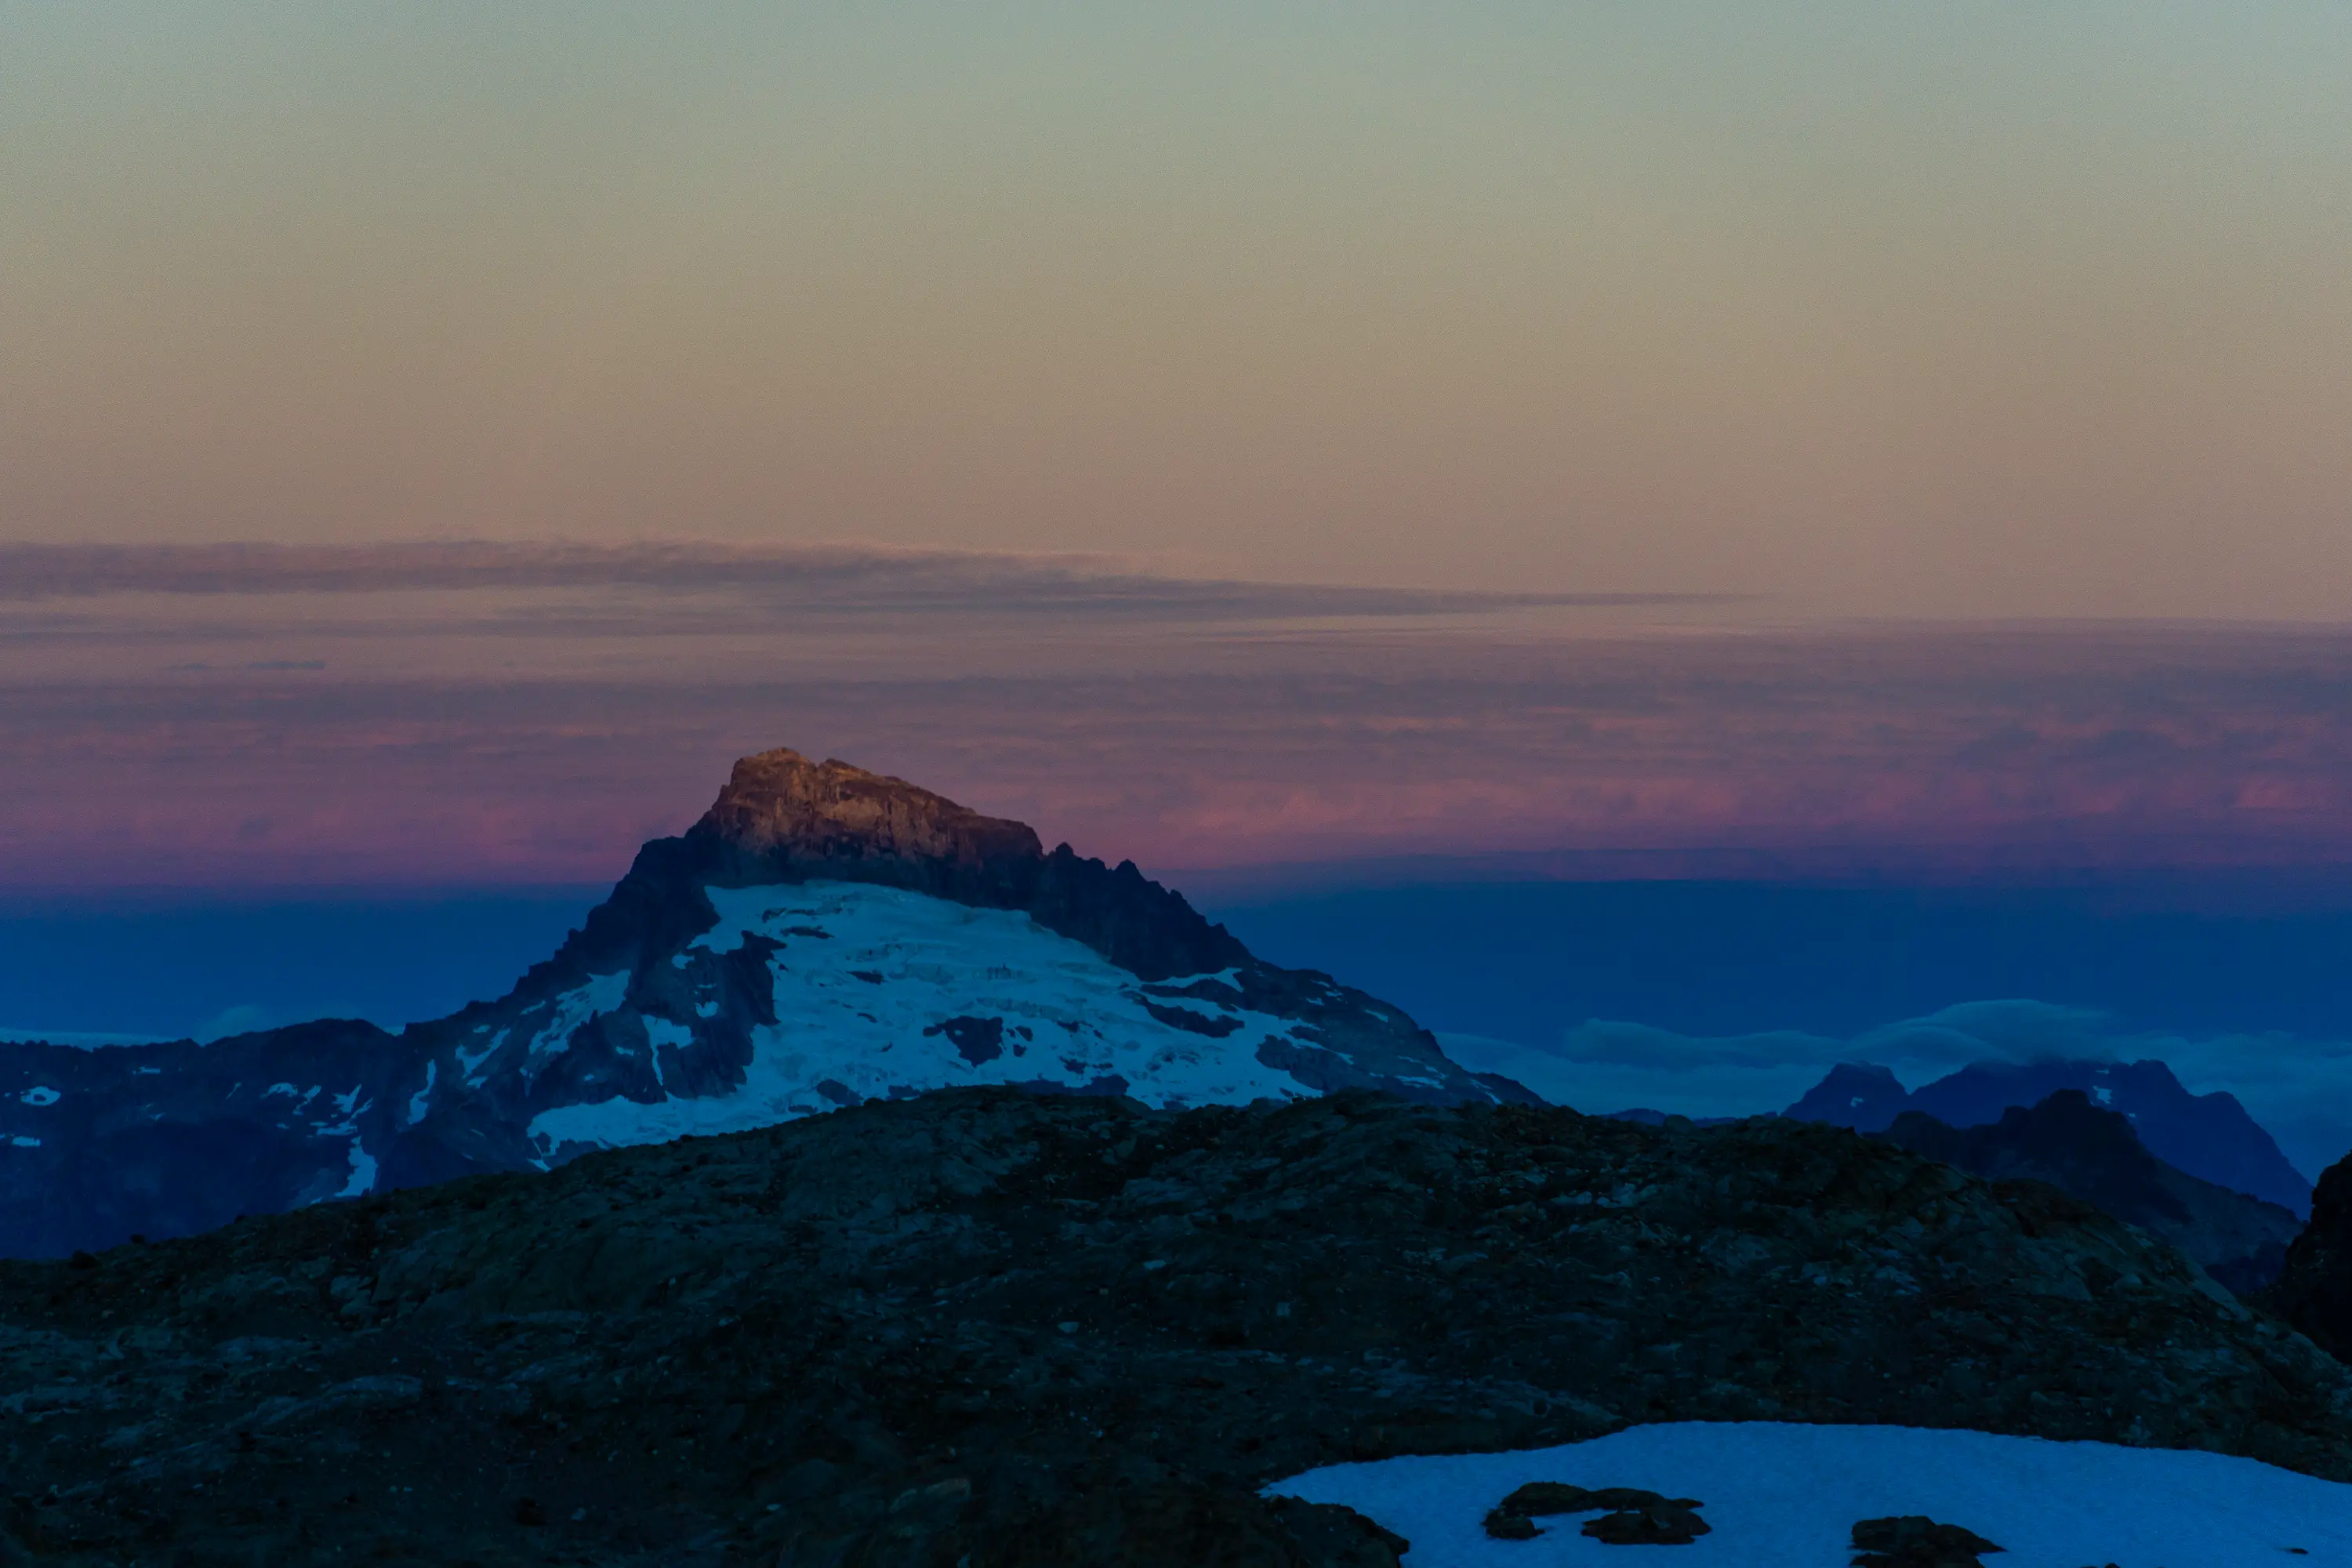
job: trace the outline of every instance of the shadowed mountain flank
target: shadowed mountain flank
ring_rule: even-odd
[[[2291,1164],[2268,1131],[2227,1091],[2191,1095],[2163,1061],[2053,1060],[2029,1063],[1979,1061],[1909,1092],[1881,1065],[1839,1064],[1787,1112],[1794,1120],[1825,1121],[1867,1132],[1885,1131],[1904,1111],[1918,1111],[1953,1127],[1969,1127],[1998,1122],[2010,1108],[2032,1108],[2061,1090],[2081,1091],[2096,1105],[2123,1115],[2150,1153],[2189,1175],[2306,1215],[2310,1209],[2311,1184]]]
[[[2310,1223],[2289,1248],[2275,1294],[2277,1303],[2293,1324],[2339,1358],[2352,1362],[2352,1155],[2324,1171],[2315,1189]]]
[[[2150,1154],[2122,1114],[2100,1109],[2079,1090],[2059,1090],[2032,1109],[2011,1108],[1994,1123],[1956,1129],[1916,1110],[1904,1111],[1881,1136],[1913,1152],[1995,1181],[2042,1181],[2172,1244],[2221,1283],[2245,1296],[2275,1280],[2303,1222],[2283,1207],[2183,1173]]]

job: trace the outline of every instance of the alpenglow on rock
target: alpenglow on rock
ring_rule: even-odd
[[[971,1084],[1129,1097],[1162,1110],[1369,1088],[1430,1103],[1536,1102],[1518,1084],[1462,1069],[1405,1014],[1320,973],[1271,966],[1128,862],[1113,868],[895,778],[780,749],[741,760],[710,809],[681,837],[652,841],[582,929],[499,999],[392,1034],[361,1022],[326,1021],[218,1041],[96,1049],[0,1043],[0,1256],[38,1257],[205,1229],[235,1217],[495,1170],[543,1168],[593,1149],[749,1129],[862,1102]]]

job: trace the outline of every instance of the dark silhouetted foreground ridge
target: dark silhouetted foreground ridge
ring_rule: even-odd
[[[2222,1450],[2336,1479],[2352,1478],[2352,1372],[2228,1295],[2170,1248],[2039,1184],[1992,1184],[1847,1131],[1767,1119],[1716,1129],[1655,1129],[1549,1108],[1428,1105],[1360,1094],[1181,1111],[997,1088],[866,1105],[737,1135],[593,1153],[551,1172],[495,1175],[252,1221],[197,1239],[116,1249],[81,1263],[0,1263],[0,1409],[8,1410],[0,1552],[53,1562],[785,1563],[1395,1568],[1396,1547],[1347,1513],[1266,1503],[1258,1488],[1329,1461],[1560,1444],[1641,1422],[1685,1419],[1885,1422]]]

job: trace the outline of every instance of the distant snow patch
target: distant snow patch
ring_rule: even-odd
[[[425,1113],[437,1073],[437,1061],[427,1060],[425,1084],[408,1100],[406,1123],[412,1126],[421,1120]]]
[[[597,1016],[618,1010],[625,997],[630,976],[626,970],[608,974],[591,975],[586,984],[558,994],[550,1005],[548,1022],[532,1036],[528,1053],[529,1063],[537,1064],[569,1048],[571,1034]]]
[[[1674,1553],[1688,1568],[1818,1568],[1848,1561],[1852,1524],[1864,1519],[1918,1513],[1964,1527],[2004,1548],[2000,1568],[2279,1568],[2289,1562],[2352,1563],[2352,1488],[2226,1455],[1896,1426],[1678,1423],[1637,1426],[1586,1443],[1505,1453],[1405,1458],[1320,1468],[1266,1488],[1267,1493],[1347,1505],[1411,1540],[1408,1568],[1528,1568],[1534,1563],[1622,1566],[1629,1553],[1580,1535],[1575,1515],[1548,1519],[1541,1546],[1486,1537],[1482,1517],[1513,1489],[1532,1479],[1639,1488],[1699,1499],[1712,1532]]]
[[[354,1135],[350,1151],[351,1175],[345,1186],[335,1195],[340,1198],[351,1198],[364,1195],[372,1189],[377,1173],[378,1162],[368,1154],[358,1138]]]
[[[455,1049],[461,1073],[469,1085],[478,1087],[481,1081],[478,1072],[479,1068],[499,1051],[509,1037],[509,1030],[501,1027],[487,1044],[475,1050],[470,1050],[461,1046]],[[477,1035],[484,1031],[478,1027]]]
[[[37,1148],[41,1146],[42,1140],[37,1137],[16,1135],[9,1140],[14,1146],[23,1148]]]
[[[28,1106],[45,1107],[58,1103],[62,1098],[60,1091],[47,1086],[34,1086],[20,1096],[21,1102]]]

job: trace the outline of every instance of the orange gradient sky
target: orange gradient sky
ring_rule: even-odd
[[[2352,16],[2342,4],[1769,5],[1654,0],[1639,5],[8,5],[0,24],[0,542],[661,538],[1116,552],[1195,574],[1435,587],[1763,594],[1789,614],[2339,619],[2352,614]]]

